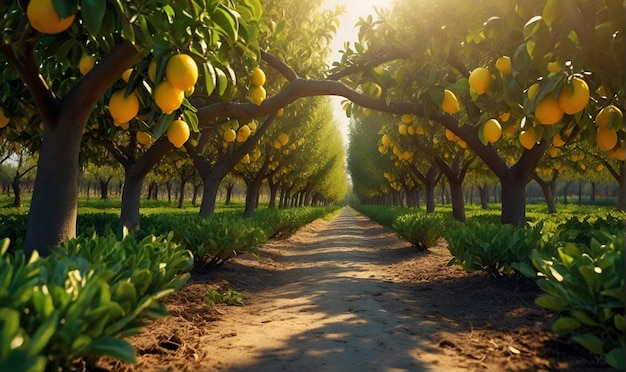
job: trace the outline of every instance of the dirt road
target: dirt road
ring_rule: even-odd
[[[573,348],[547,331],[550,316],[533,304],[537,289],[515,281],[494,281],[482,273],[467,274],[457,267],[447,267],[446,263],[451,257],[445,246],[433,247],[422,253],[396,237],[391,231],[345,207],[333,221],[319,220],[306,226],[288,239],[272,241],[261,247],[262,256],[260,261],[246,255],[230,261],[222,268],[204,276],[194,275],[192,282],[166,300],[171,316],[155,322],[140,335],[130,340],[140,356],[137,366],[113,366],[111,370],[158,371],[315,371],[465,371],[479,370],[500,371],[538,370],[599,371],[604,369],[579,347]],[[221,305],[208,309],[205,296],[208,288],[233,289],[244,294],[246,304],[242,307]]]

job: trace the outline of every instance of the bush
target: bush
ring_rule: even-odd
[[[560,235],[573,237],[575,242],[561,242],[556,255],[549,257],[537,251],[532,252],[532,263],[539,273],[537,283],[544,293],[535,300],[536,304],[547,309],[559,312],[561,316],[552,324],[552,329],[555,333],[562,334],[574,333],[572,339],[594,353],[600,355],[604,354],[607,364],[616,369],[622,371],[626,368],[624,353],[624,315],[625,311],[624,262],[624,236],[622,231],[612,235],[605,230],[601,232],[592,232],[565,234]],[[577,243],[583,236],[590,239],[588,244]]]
[[[110,230],[105,236],[84,234],[55,248],[50,256],[41,259],[36,253],[27,262],[22,250],[11,254],[7,253],[9,243],[7,239],[2,242],[0,252],[0,370],[33,371],[68,369],[75,360],[82,359],[88,362],[106,355],[132,364],[136,361],[134,349],[123,338],[138,333],[148,319],[167,315],[166,307],[158,301],[179,289],[188,279],[193,260],[190,254],[172,241],[172,235],[156,238],[152,235],[138,242],[132,235],[118,241]]]
[[[396,218],[391,227],[397,234],[401,238],[409,242],[418,248],[424,250],[437,244],[437,240],[445,235],[446,229],[455,224],[456,221],[448,220],[440,214],[430,213],[419,213],[415,214],[403,215]]]
[[[533,249],[545,250],[547,245],[542,242],[541,233],[543,225],[540,223],[534,226],[516,227],[508,224],[468,222],[448,231],[445,237],[448,243],[449,250],[454,257],[447,265],[459,264],[468,272],[479,270],[485,271],[493,277],[498,278],[516,271],[520,264],[530,264],[530,255]]]

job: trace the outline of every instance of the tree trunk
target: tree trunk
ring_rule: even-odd
[[[216,202],[220,183],[224,176],[219,177],[211,173],[204,181],[202,201],[199,214],[203,217],[208,217],[214,214],[215,210]]]
[[[193,191],[192,201],[192,205],[195,206],[197,203],[197,198],[199,194],[200,186],[201,188],[202,184],[194,184]]]
[[[21,182],[21,178],[18,171],[16,174],[12,182],[12,187],[14,195],[14,200],[13,207],[17,208],[21,208],[22,206],[22,201]]]
[[[226,195],[225,204],[228,205],[231,203],[231,199],[233,190],[234,188],[234,184],[232,183],[230,183],[226,185]]]
[[[452,206],[452,211],[453,217],[457,220],[465,222],[466,221],[466,217],[464,205],[463,187],[461,182],[449,182],[450,190],[450,195]]]
[[[132,171],[127,171],[123,188],[119,226],[128,228],[130,231],[139,229],[140,225],[140,210],[141,194],[145,177],[141,175],[135,176]]]
[[[276,200],[278,189],[279,184],[277,183],[275,184],[270,184],[269,186],[270,192],[268,209],[274,209],[276,206]]]
[[[253,217],[258,197],[260,192],[261,187],[263,178],[258,176],[251,182],[246,182],[247,186],[246,192],[246,196],[244,213],[244,217]]]
[[[433,213],[435,210],[435,185],[433,184],[425,184],[426,198],[426,209],[427,213]]]
[[[596,200],[596,184],[595,182],[591,182],[591,200],[592,204],[595,204]]]
[[[502,224],[511,224],[515,226],[524,226],[526,222],[525,213],[525,190],[526,182],[515,177],[504,177],[500,179],[501,185],[501,191],[502,210],[501,219]]]
[[[582,189],[583,191],[582,181],[579,181],[578,184],[578,205],[581,205],[582,203]]]
[[[178,207],[179,209],[183,208],[184,198],[185,192],[186,180],[181,180],[179,192]]]
[[[553,177],[551,181],[545,181],[535,174],[534,173],[533,178],[537,183],[540,187],[543,193],[548,209],[548,214],[553,214],[557,213],[555,189],[556,189],[556,176]]]
[[[83,125],[76,123],[69,123],[74,125],[57,126],[53,130],[50,125],[45,125],[43,141],[39,152],[38,169],[35,180],[24,244],[24,251],[29,258],[35,249],[43,256],[49,255],[51,247],[76,236],[76,224],[79,168],[78,161]]]
[[[101,194],[100,199],[103,200],[107,200],[108,198],[108,187],[110,179],[104,180],[106,179],[101,179],[99,180],[100,186],[100,192]]]

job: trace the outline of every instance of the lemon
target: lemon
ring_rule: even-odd
[[[399,129],[400,136],[401,135],[407,135],[407,125],[405,124],[400,124]]]
[[[617,131],[613,129],[606,127],[598,127],[596,134],[596,142],[600,148],[606,151],[613,149],[618,143],[618,138]]]
[[[495,66],[502,74],[507,75],[511,73],[512,71],[512,67],[511,60],[509,56],[503,56],[498,58],[495,64]]]
[[[536,143],[536,136],[535,132],[533,128],[529,128],[529,129],[521,131],[519,136],[519,140],[523,147],[528,150],[532,149]]]
[[[590,97],[590,92],[587,83],[582,79],[578,77],[574,77],[571,81],[571,85],[565,84],[562,88],[558,98],[558,105],[566,114],[573,115],[583,110],[589,101]]]
[[[71,15],[65,19],[60,19],[59,15],[51,0],[31,0],[28,4],[26,14],[29,22],[34,29],[45,34],[58,34],[68,29],[74,21],[75,15]]]
[[[409,114],[403,114],[401,118],[401,122],[407,124],[409,124],[413,122],[413,115]]]
[[[478,67],[473,70],[470,74],[468,81],[471,89],[479,95],[486,93],[491,85],[492,79],[491,75],[487,69],[482,67]]]
[[[170,125],[167,130],[167,138],[176,148],[180,148],[188,139],[190,135],[190,130],[188,125],[185,121],[181,120],[174,120]]]
[[[566,143],[562,138],[559,133],[556,133],[553,138],[552,141],[553,146],[559,148],[557,147],[562,147]]]
[[[148,76],[149,78],[153,83],[156,82],[156,73],[157,65],[156,61],[151,61],[148,66]]]
[[[280,117],[282,117],[284,114],[284,108],[280,108],[277,112],[277,116]]]
[[[264,85],[266,81],[266,77],[265,73],[261,68],[257,67],[255,67],[252,72],[251,83],[254,86],[260,86]]]
[[[278,137],[279,143],[280,141],[281,146],[285,146],[289,141],[289,138],[287,134],[285,133],[280,133]]]
[[[126,123],[136,117],[139,110],[139,101],[136,95],[132,93],[127,96],[124,96],[124,88],[113,92],[109,101],[109,111],[113,119],[121,124]]]
[[[552,125],[560,121],[564,114],[563,110],[560,107],[557,100],[553,96],[552,94],[547,94],[537,105],[535,108],[535,117],[541,124],[548,125]]]
[[[256,86],[251,89],[250,94],[250,98],[253,103],[257,105],[260,105],[266,98],[266,91],[263,86]]]
[[[155,102],[160,109],[166,114],[169,114],[178,109],[182,103],[184,99],[184,92],[174,87],[167,81],[163,81],[159,83],[155,89],[153,94]]]
[[[250,162],[250,158],[249,154],[246,154],[242,157],[241,162],[241,163],[245,164],[249,164]]]
[[[502,134],[502,130],[501,125],[496,119],[489,119],[484,123],[482,130],[483,136],[488,142],[493,143],[499,140]]]
[[[230,143],[236,140],[237,134],[232,128],[231,128],[224,130],[223,138],[225,142]]]
[[[192,57],[186,54],[177,54],[171,57],[170,57],[166,65],[165,75],[167,80],[173,87],[183,91],[189,91],[196,84],[198,77],[198,68],[196,63]]]
[[[527,91],[527,95],[530,100],[534,100],[534,99],[539,88],[539,84],[538,83],[534,83],[529,87]]]
[[[122,78],[127,84],[128,82],[133,71],[133,70],[134,69],[130,68],[126,70],[125,70],[122,75]]]
[[[386,134],[384,134],[381,139],[381,142],[383,146],[388,147],[391,145],[391,141],[390,137]]]
[[[90,55],[85,55],[80,59],[79,64],[79,69],[80,73],[84,76],[85,75],[95,66],[95,62],[96,60],[94,56]]]
[[[136,134],[136,139],[138,143],[144,146],[149,146],[152,142],[152,137],[149,132],[139,131]]]
[[[623,119],[623,115],[619,108],[611,104],[601,109],[596,116],[595,121],[596,126],[601,127],[608,127],[612,117],[621,122]]]
[[[445,137],[450,141],[454,141],[456,137],[456,136],[453,132],[448,129],[445,129]]]
[[[449,114],[453,114],[458,112],[460,109],[459,103],[457,98],[453,92],[445,88],[444,93],[444,97],[441,106],[443,111]]]

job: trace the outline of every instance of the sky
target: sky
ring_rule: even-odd
[[[340,25],[331,45],[333,51],[329,63],[340,60],[341,56],[339,52],[343,47],[345,41],[349,41],[352,43],[358,39],[358,29],[354,27],[360,17],[365,18],[370,14],[375,15],[373,7],[384,8],[390,8],[391,4],[391,0],[325,0],[319,10],[334,9],[337,4],[346,6],[346,12],[339,17]],[[341,106],[342,97],[331,97],[333,105],[335,118],[340,126],[344,140],[344,143],[347,147],[348,139],[347,135],[348,131],[349,120],[346,116]]]

